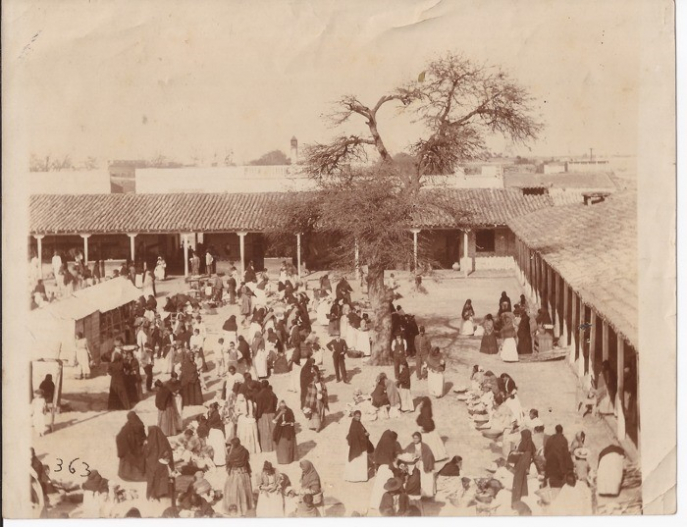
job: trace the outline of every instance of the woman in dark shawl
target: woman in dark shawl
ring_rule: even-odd
[[[371,399],[372,405],[376,408],[381,408],[389,406],[390,402],[386,391],[386,383],[387,377],[385,373],[380,373],[376,380],[376,385],[371,395]]]
[[[295,417],[293,412],[282,399],[279,404],[278,412],[274,420],[273,440],[276,445],[277,459],[277,464],[290,464],[297,458],[297,448],[295,428]]]
[[[304,363],[300,371],[300,402],[301,408],[304,408],[308,390],[308,388],[312,381],[314,377],[314,373],[313,369],[314,365],[314,360],[312,357],[308,357]]]
[[[171,390],[158,379],[154,382],[157,389],[155,400],[155,405],[158,410],[158,426],[166,436],[171,436],[176,435],[180,426],[177,419],[177,411],[175,406],[174,395]]]
[[[527,477],[529,473],[530,466],[533,461],[536,454],[536,447],[532,440],[531,430],[525,429],[521,431],[521,440],[516,452],[510,455],[516,457],[512,491],[512,503],[522,500],[521,498],[528,495]]]
[[[48,404],[52,404],[54,399],[55,389],[55,385],[52,379],[52,375],[47,373],[44,379],[39,386],[39,389],[43,391],[44,398]]]
[[[229,511],[232,507],[236,508],[238,515],[244,517],[248,511],[253,508],[253,496],[251,480],[250,454],[246,448],[242,446],[239,439],[236,437],[231,440],[231,444],[227,460],[227,464],[228,476],[225,484],[223,504],[226,511]]]
[[[302,408],[309,410],[310,417],[309,420],[309,428],[318,432],[323,428],[325,417],[325,413],[329,410],[328,399],[328,394],[326,386],[322,379],[320,374],[316,367],[313,367],[313,378],[307,389],[307,394]]]
[[[517,349],[518,355],[527,355],[532,354],[532,342],[530,322],[529,316],[525,310],[522,311],[517,333],[518,340],[517,345]]]
[[[329,318],[329,323],[328,328],[329,336],[340,336],[340,320],[342,313],[342,300],[336,300],[332,305],[330,311],[328,318]]]
[[[433,498],[436,493],[435,468],[435,457],[430,447],[423,442],[423,435],[416,431],[412,436],[414,441],[405,449],[405,452],[412,455],[416,466],[420,470],[422,496],[426,497]]]
[[[550,486],[554,488],[561,488],[565,481],[565,476],[574,470],[574,466],[569,449],[569,445],[567,440],[563,434],[563,429],[561,425],[556,425],[556,433],[547,440],[544,447],[544,455],[546,462],[545,474]]]
[[[368,454],[374,452],[374,447],[369,439],[369,434],[361,422],[361,412],[356,410],[353,415],[348,434],[346,438],[349,448],[347,462],[345,467],[344,476],[345,481],[354,482],[363,482],[368,480]]]
[[[172,490],[172,486],[170,480],[170,471],[174,471],[174,464],[171,446],[167,438],[158,426],[150,426],[148,429],[148,436],[144,450],[146,461],[146,469],[145,473],[147,482],[146,495],[147,499],[159,499],[166,496],[171,496]]]
[[[110,388],[108,402],[108,410],[129,410],[131,407],[125,384],[124,366],[120,352],[114,352],[112,361],[108,366],[108,373],[111,377]]]
[[[512,312],[512,306],[511,301],[506,292],[503,291],[499,300],[499,305],[498,316],[505,312]]]
[[[454,456],[451,460],[447,462],[437,474],[438,476],[453,477],[459,477],[461,472],[462,462],[462,456]]]
[[[244,373],[251,370],[252,364],[252,360],[250,346],[249,344],[241,334],[238,338],[238,350],[240,355],[239,362]]]
[[[402,452],[402,448],[399,442],[397,433],[391,430],[386,430],[380,439],[374,451],[374,462],[377,469],[382,465],[391,465]]]
[[[261,384],[261,389],[258,393],[255,399],[256,405],[255,417],[257,420],[259,439],[262,452],[271,452],[275,450],[275,446],[273,438],[274,429],[274,425],[273,421],[277,410],[278,400],[267,380],[263,380]]]
[[[203,404],[203,397],[201,387],[200,378],[195,364],[191,359],[190,354],[185,354],[182,362],[180,379],[181,387],[181,394],[184,407],[191,406],[199,406]]]
[[[145,426],[135,412],[131,411],[127,414],[127,421],[116,437],[117,454],[119,458],[119,464],[118,475],[122,480],[136,482],[145,480],[146,458],[144,451],[144,444],[146,440]]]
[[[301,460],[299,464],[302,471],[300,482],[301,491],[305,494],[309,494],[313,496],[313,505],[317,507],[323,506],[323,498],[321,480],[319,475],[313,464],[308,460]]]
[[[487,314],[482,324],[484,329],[484,333],[482,337],[480,348],[480,352],[486,354],[494,354],[498,353],[498,343],[495,331],[495,327],[493,317],[491,314]]]

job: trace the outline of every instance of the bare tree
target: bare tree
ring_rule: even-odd
[[[310,176],[318,180],[320,189],[306,197],[294,197],[285,204],[284,216],[291,230],[329,232],[329,240],[336,240],[331,259],[333,265],[351,264],[353,248],[357,242],[361,261],[368,265],[369,299],[375,314],[374,341],[371,364],[385,364],[390,358],[391,326],[390,294],[384,284],[384,271],[414,259],[408,228],[421,225],[428,216],[439,214],[457,224],[466,221],[467,213],[459,210],[439,191],[422,188],[426,176],[453,173],[458,162],[486,158],[489,153],[485,141],[489,135],[499,134],[516,143],[525,143],[536,138],[542,126],[534,116],[534,101],[528,90],[499,69],[475,63],[459,55],[450,53],[431,62],[417,80],[380,97],[374,105],[366,105],[353,95],[344,96],[335,103],[335,111],[328,118],[335,127],[357,118],[363,125],[361,133],[337,137],[329,143],[309,145],[305,151],[305,168]],[[389,104],[395,105],[403,112],[410,112],[415,120],[424,124],[425,136],[413,140],[407,156],[395,157],[390,153],[379,130],[378,117],[380,109]],[[419,263],[431,265],[430,249],[421,245],[418,252]]]

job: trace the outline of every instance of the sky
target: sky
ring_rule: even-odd
[[[641,23],[646,0],[521,1],[499,0],[465,1],[433,0],[360,1],[254,0],[124,0],[114,1],[80,0],[9,0],[4,6],[3,46],[7,59],[4,73],[22,87],[12,104],[18,104],[21,118],[16,124],[28,136],[29,152],[41,155],[127,159],[151,158],[159,154],[184,161],[196,155],[206,160],[233,151],[236,163],[246,162],[276,148],[289,153],[289,140],[295,135],[301,144],[329,141],[337,133],[323,119],[338,96],[354,93],[369,105],[395,87],[417,77],[428,61],[450,50],[501,67],[529,89],[537,100],[537,113],[546,126],[538,141],[515,149],[499,138],[489,141],[494,150],[514,155],[580,155],[592,148],[599,154],[634,154],[637,146],[639,88],[642,76],[650,73],[650,64],[642,64],[639,47],[647,34]],[[391,152],[401,152],[423,132],[410,118],[389,107],[380,115],[380,129]],[[364,132],[364,124],[356,121],[346,132]]]

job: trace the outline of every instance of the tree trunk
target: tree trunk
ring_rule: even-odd
[[[384,283],[384,270],[382,269],[370,266],[368,274],[368,297],[370,301],[373,312],[373,342],[371,352],[371,357],[369,363],[372,365],[386,365],[392,363],[391,354],[392,325],[391,318],[391,308],[392,294],[386,287]]]

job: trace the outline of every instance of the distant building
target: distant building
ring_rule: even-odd
[[[566,172],[595,172],[600,171],[609,170],[609,160],[575,160],[573,161],[568,161],[566,165]]]
[[[109,163],[108,168],[110,179],[110,193],[136,193],[136,169],[147,167],[147,162],[143,160],[116,160]]]

